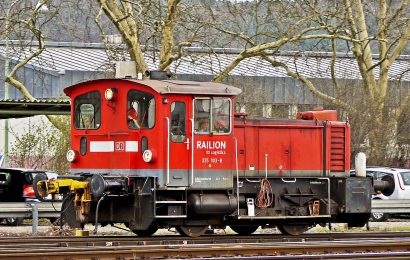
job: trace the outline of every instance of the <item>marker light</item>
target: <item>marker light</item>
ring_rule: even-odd
[[[117,90],[115,89],[110,88],[106,89],[106,90],[104,95],[106,100],[111,101],[115,101],[116,99],[117,94]]]
[[[76,161],[78,157],[78,152],[75,151],[70,149],[71,150],[68,150],[66,155],[67,161],[71,163]]]

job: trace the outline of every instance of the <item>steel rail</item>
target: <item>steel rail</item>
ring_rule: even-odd
[[[52,237],[48,236],[30,237],[0,237],[0,248],[9,247],[27,247],[31,245],[40,246],[40,245],[65,247],[74,246],[116,246],[139,245],[170,245],[193,244],[212,244],[216,245],[222,243],[265,243],[288,242],[298,243],[328,241],[338,241],[350,239],[363,240],[385,240],[410,239],[410,232],[342,232],[338,233],[330,232],[328,233],[310,233],[299,236],[287,236],[279,234],[257,234],[249,236],[231,235],[209,235],[196,238],[192,238],[175,235],[144,237],[130,236],[99,236],[77,237]]]
[[[33,258],[50,259],[65,259],[69,258],[78,259],[113,259],[160,258],[166,258],[219,257],[277,256],[290,255],[297,257],[303,255],[329,255],[360,254],[383,252],[395,252],[408,254],[410,246],[410,240],[386,241],[363,241],[362,240],[345,242],[337,241],[314,242],[308,243],[300,243],[287,242],[267,244],[223,244],[215,245],[211,244],[199,245],[182,245],[152,246],[148,245],[134,246],[119,246],[91,247],[43,248],[20,248],[19,250],[11,249],[0,249],[0,259],[4,258],[12,260],[15,259]]]

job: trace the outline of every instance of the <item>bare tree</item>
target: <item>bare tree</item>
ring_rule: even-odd
[[[186,46],[243,47],[242,52],[228,64],[215,71],[215,81],[222,81],[245,59],[257,57],[277,68],[283,69],[288,75],[300,81],[315,96],[325,101],[328,105],[346,111],[352,119],[352,124],[360,114],[359,122],[363,122],[373,131],[363,130],[358,136],[358,146],[367,142],[372,160],[379,162],[385,159],[394,137],[387,137],[391,133],[400,133],[398,122],[402,122],[403,114],[410,101],[410,94],[404,91],[399,100],[390,101],[394,80],[400,81],[389,76],[392,66],[403,51],[409,49],[410,24],[408,0],[389,2],[385,0],[377,1],[343,0],[249,1],[240,2],[227,0],[223,1],[202,0],[198,1],[164,0],[155,1],[149,0],[87,0],[91,9],[96,2],[99,8],[96,12],[96,20],[102,34],[111,34],[112,30],[100,24],[108,18],[115,27],[126,45],[130,58],[136,62],[138,72],[147,72],[149,63],[143,53],[151,52],[154,56],[159,52],[158,70],[170,70],[170,65],[182,57]],[[329,51],[332,55],[328,70],[333,82],[333,87],[325,89],[320,87],[303,73],[295,62],[280,60],[277,54],[284,50],[295,50],[302,54],[306,51]],[[337,77],[337,62],[341,52],[354,56],[362,80],[356,91],[363,95],[359,101],[349,96],[352,90]],[[41,52],[44,37],[37,23],[39,14],[34,7],[21,19],[16,19],[17,24],[25,28],[39,43],[39,50],[32,53],[36,55]],[[7,80],[24,92],[24,87],[13,81],[13,71]],[[362,110],[364,103],[368,105],[365,111]],[[84,0],[69,0],[79,2]],[[15,17],[9,17],[11,22]],[[24,93],[29,99],[29,93]]]
[[[151,51],[154,57],[158,51],[159,54],[158,70],[169,71],[172,63],[181,58],[184,54],[184,47],[192,46],[195,42],[205,42],[209,36],[204,29],[203,14],[200,4],[188,1],[175,0],[161,1],[157,1],[145,0],[141,1],[111,0],[97,0],[102,10],[116,27],[127,47],[130,56],[136,63],[138,72],[144,72],[148,71],[148,66],[143,54],[144,53]],[[96,19],[97,23],[100,21],[101,11]]]
[[[7,3],[3,3],[4,10],[7,10],[4,16],[0,16],[1,28],[3,29],[0,34],[5,36],[11,45],[10,49],[16,50],[19,56],[18,61],[6,76],[5,81],[20,91],[25,99],[32,100],[36,99],[19,79],[17,73],[21,69],[33,59],[39,56],[46,49],[45,42],[46,36],[43,32],[44,28],[55,18],[59,11],[59,6],[53,6],[51,0],[41,0],[35,6],[30,2],[22,0],[12,0],[10,4],[6,6]],[[48,120],[58,129],[66,129],[65,123],[53,116],[47,116]]]
[[[55,6],[51,5],[51,0],[42,0],[33,6],[31,1],[17,0],[12,0],[1,3],[2,10],[4,10],[4,15],[0,16],[0,33],[6,40],[6,62],[12,60],[13,67],[5,76],[5,82],[10,84],[19,91],[25,99],[32,100],[36,99],[19,78],[18,72],[32,60],[40,55],[45,49],[45,36],[43,32],[44,27],[55,17],[59,9]],[[47,147],[36,144],[36,151],[33,150],[31,156],[31,162],[40,168],[42,162],[62,172],[69,164],[61,161],[61,157],[65,154],[66,150],[59,149],[67,146],[67,127],[70,125],[66,118],[51,116],[47,116],[48,120],[59,130],[59,138],[53,129],[49,130],[50,136],[44,144],[48,145]],[[31,132],[22,136],[15,145],[16,150],[12,152],[16,153],[13,159],[14,160],[20,156],[19,167],[29,166],[32,167],[26,156],[27,148],[33,148],[33,137]],[[50,161],[50,154],[44,153],[43,148],[50,151],[52,146],[56,152]],[[38,135],[36,139],[44,138],[44,131],[48,128],[43,125],[38,128],[39,132],[43,131],[43,136]],[[10,52],[11,50],[14,58],[17,52],[17,59],[10,58]]]
[[[393,102],[389,102],[389,90],[395,87],[392,81],[398,81],[388,76],[393,64],[408,44],[410,33],[410,14],[407,0],[388,3],[388,1],[372,1],[347,0],[343,1],[278,1],[270,2],[266,1],[248,2],[238,7],[226,2],[227,7],[222,21],[215,20],[212,24],[216,29],[242,41],[245,49],[215,77],[214,81],[221,81],[243,60],[253,57],[259,57],[265,60],[275,67],[283,68],[288,75],[301,81],[313,94],[331,105],[347,111],[351,116],[360,116],[365,134],[361,135],[361,143],[368,142],[369,146],[370,162],[377,163],[385,161],[392,140],[391,135],[396,132],[398,120],[403,114],[404,108],[410,104],[410,91],[404,94]],[[300,52],[307,51],[306,45],[310,45],[313,50],[324,43],[333,54],[329,69],[333,82],[333,91],[321,90],[308,78],[298,71],[298,67],[277,59],[276,52],[297,46]],[[361,102],[355,104],[352,97],[343,95],[344,87],[336,76],[336,61],[340,52],[351,53],[355,59],[362,79],[360,87],[362,91]],[[264,20],[267,25],[267,19],[272,19],[271,26],[279,22],[277,28],[269,31],[255,25],[253,34],[246,34],[243,30],[239,31],[232,26],[226,27],[228,16],[233,21],[237,21],[244,17],[244,11],[234,10],[247,7],[259,13],[251,20],[256,24],[261,24],[259,20],[265,15]],[[275,10],[271,15],[261,10],[260,5],[267,9]],[[363,113],[363,104],[366,104],[366,113]],[[222,17],[213,13],[212,17]],[[304,49],[299,48],[305,43]]]
[[[39,17],[41,12],[44,8],[48,1],[47,0],[36,6],[26,6],[23,0],[14,0],[8,8],[8,13],[4,16],[0,17],[0,21],[4,23],[4,30],[3,34],[7,37],[8,42],[13,36],[17,36],[23,34],[27,38],[22,40],[32,39],[38,42],[38,49],[31,49],[31,52],[26,55],[22,58],[18,62],[6,77],[5,81],[15,87],[22,93],[24,97],[30,100],[34,100],[35,99],[22,82],[17,79],[16,76],[18,70],[26,65],[29,61],[38,56],[44,51],[45,47],[44,41],[45,37],[40,28],[46,23],[50,21],[50,19],[46,19],[39,24]],[[28,36],[28,32],[32,34]],[[34,45],[29,44],[30,47]],[[23,46],[25,49],[27,46]]]

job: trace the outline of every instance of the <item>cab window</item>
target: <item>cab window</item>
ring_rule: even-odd
[[[153,128],[155,124],[155,100],[153,95],[140,91],[136,90],[132,90],[128,93],[127,100],[127,117],[126,117],[128,128],[132,129]]]
[[[185,103],[181,102],[173,102],[171,105],[171,132],[170,130],[171,137],[171,141],[176,142],[183,142],[185,141],[186,133],[186,107]]]
[[[231,131],[231,113],[232,109],[231,100],[228,98],[203,98],[199,99],[194,99],[194,111],[195,133],[198,134],[207,134],[212,133],[218,135],[229,134]]]
[[[94,91],[79,96],[75,98],[74,105],[74,125],[76,129],[98,129],[101,124],[101,97],[99,91]]]

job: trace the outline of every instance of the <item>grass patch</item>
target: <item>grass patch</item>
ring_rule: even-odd
[[[331,225],[331,231],[328,226],[323,227],[319,225],[316,226],[310,229],[308,232],[315,232],[319,233],[324,232],[350,232],[371,231],[378,232],[387,231],[395,232],[404,231],[410,231],[410,222],[399,222],[401,223],[393,222],[370,222],[369,224],[369,228],[368,230],[366,226],[362,227],[359,227],[349,228],[348,229],[347,224],[335,224]]]

